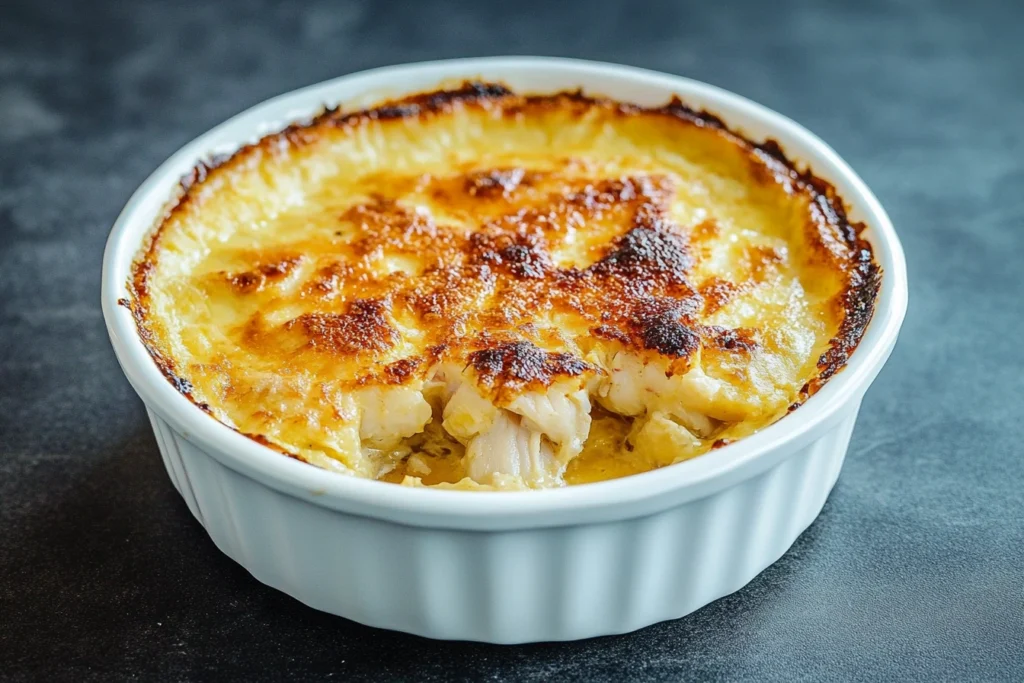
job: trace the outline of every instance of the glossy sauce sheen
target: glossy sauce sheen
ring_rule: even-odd
[[[466,479],[465,444],[441,427],[445,380],[460,372],[488,403],[516,418],[516,398],[580,390],[592,397],[592,420],[580,453],[561,463],[565,484],[629,475],[692,457],[763,427],[795,408],[844,365],[870,319],[880,277],[869,247],[828,184],[793,168],[775,143],[750,144],[711,115],[692,111],[677,101],[654,110],[569,93],[524,97],[492,84],[468,84],[358,112],[331,111],[194,171],[135,266],[130,305],[152,356],[178,388],[217,419],[275,449],[319,466],[412,485],[513,488],[546,485],[505,478],[476,482]],[[620,399],[609,383],[623,364],[648,378],[638,398]],[[388,422],[412,419],[398,440]]]

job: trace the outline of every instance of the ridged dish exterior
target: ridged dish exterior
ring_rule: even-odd
[[[510,643],[576,639],[627,632],[687,614],[742,587],[781,556],[818,515],[839,474],[859,407],[860,399],[846,404],[823,435],[767,470],[716,493],[642,517],[582,525],[487,532],[416,527],[345,513],[282,493],[228,467],[175,430],[150,408],[150,417],[167,471],[177,490],[218,547],[263,582],[311,606],[368,625],[435,638]]]

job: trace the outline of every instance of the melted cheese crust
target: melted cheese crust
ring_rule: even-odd
[[[421,95],[351,114],[333,111],[241,150],[228,160],[194,170],[135,266],[130,305],[150,353],[176,386],[215,418],[273,448],[321,467],[407,484],[484,488],[544,487],[618,477],[678,462],[753,432],[787,414],[845,364],[870,317],[880,277],[869,248],[829,185],[792,167],[774,143],[752,144],[714,118],[676,102],[649,110],[574,93],[525,97],[494,84],[467,84],[459,89]],[[517,439],[523,458],[497,464],[495,452]]]

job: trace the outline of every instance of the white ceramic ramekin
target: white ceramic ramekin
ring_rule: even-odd
[[[823,142],[793,121],[736,95],[688,79],[626,67],[559,59],[496,58],[438,62],[385,68],[347,76],[272,99],[237,116],[184,147],[157,170],[131,198],[111,231],[103,263],[102,306],[112,343],[125,374],[147,406],[162,457],[175,486],[218,547],[263,582],[315,607],[365,624],[438,638],[508,643],[573,639],[626,632],[687,614],[739,588],[780,557],[816,517],[838,476],[862,397],[893,349],[907,304],[906,268],[900,243],[882,206],[856,174]],[[577,89],[647,105],[663,104],[674,93],[696,108],[706,108],[754,139],[775,138],[792,157],[835,185],[856,220],[863,220],[884,275],[876,313],[849,365],[796,412],[756,435],[696,459],[645,474],[590,485],[533,492],[485,493],[408,488],[327,472],[275,453],[209,418],[166,382],[139,340],[131,314],[117,303],[126,293],[130,264],[179,180],[198,160],[229,151],[329,105],[365,105],[377,99],[425,90],[460,77],[498,80],[523,93]]]

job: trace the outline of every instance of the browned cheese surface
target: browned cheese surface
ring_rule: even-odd
[[[219,164],[196,168],[136,265],[131,306],[153,357],[177,387],[216,418],[269,446],[322,467],[395,482],[505,488],[552,486],[612,478],[678,462],[755,431],[785,415],[846,363],[871,315],[880,276],[869,249],[828,184],[794,169],[772,142],[754,146],[714,118],[675,102],[654,110],[569,93],[526,97],[496,85],[469,84],[355,113],[333,111],[250,146]],[[470,443],[502,414],[510,428],[535,432],[544,473],[528,476],[525,469],[469,479],[468,459],[491,457]],[[465,409],[451,396],[462,383],[473,389]],[[566,420],[546,415],[573,415],[577,431],[559,437]]]

